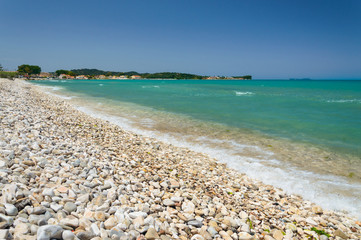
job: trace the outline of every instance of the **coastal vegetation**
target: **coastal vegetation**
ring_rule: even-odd
[[[247,80],[251,80],[252,78],[252,76],[250,75],[246,75],[244,76],[233,76],[233,78],[238,79],[243,78],[241,79]]]
[[[4,70],[4,69],[0,63],[0,78],[4,78],[13,79],[17,74],[17,72],[5,71]]]
[[[35,65],[30,65],[24,64],[19,66],[18,67],[17,73],[18,72],[20,74],[31,75],[35,74],[39,74],[41,73],[41,69],[40,67]]]
[[[141,73],[134,71],[121,72],[113,71],[106,71],[95,69],[89,69],[86,68],[82,69],[63,70],[63,69],[55,71],[55,75],[58,76],[63,75],[61,74],[68,75],[74,77],[79,76],[86,77],[90,79],[95,78],[109,78],[116,79],[116,77],[124,78],[125,79],[129,78],[154,79],[238,79],[251,80],[253,76],[249,75],[229,77],[221,76],[210,76],[193,74],[187,73],[169,72],[147,73]]]
[[[117,71],[107,71],[96,69],[90,69],[86,68],[80,69],[72,69],[70,70],[60,69],[50,73],[41,73],[41,66],[24,64],[17,67],[17,71],[5,71],[1,64],[0,67],[0,77],[7,78],[24,77],[28,79],[51,78],[74,79],[209,79],[207,80],[222,79],[251,80],[253,76],[249,75],[228,77],[226,76],[212,76],[192,74],[188,73],[170,72],[145,73],[141,73],[134,71],[119,72]]]
[[[64,74],[72,76],[76,76],[77,74],[72,71],[66,70],[58,70],[54,73],[58,76],[62,74]]]

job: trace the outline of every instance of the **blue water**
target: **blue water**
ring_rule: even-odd
[[[223,81],[187,80],[171,81],[149,80],[131,80],[127,81],[111,80],[77,80],[61,82],[41,81],[40,84],[62,87],[69,91],[83,93],[93,97],[98,97],[134,103],[155,109],[175,113],[184,114],[196,119],[224,124],[228,126],[255,131],[274,137],[278,137],[320,145],[339,151],[361,156],[361,81],[260,81],[256,80],[248,81]]]
[[[361,138],[361,81],[313,81],[252,80],[248,81],[222,80],[50,80],[33,82],[53,89],[52,93],[65,96],[76,96],[69,101],[97,117],[104,118],[125,127],[131,126],[130,130],[197,151],[204,152],[238,170],[266,183],[281,187],[287,192],[299,194],[327,208],[347,211],[361,219]]]

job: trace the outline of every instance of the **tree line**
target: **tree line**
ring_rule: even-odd
[[[125,76],[130,77],[136,75],[140,76],[141,78],[148,79],[205,79],[210,76],[199,75],[186,73],[170,72],[148,73],[141,73],[134,71],[123,72],[111,71],[106,71],[95,69],[89,69],[85,68],[81,69],[63,70],[63,69],[55,71],[55,73],[58,77],[61,73],[62,74],[73,76],[83,75],[92,77],[101,75],[108,76]],[[246,75],[244,76],[235,76],[231,78],[246,79],[252,79],[252,75]],[[217,77],[220,79],[227,79],[227,77]]]
[[[18,68],[16,72],[6,71],[4,71],[4,69],[0,63],[0,77],[5,78],[9,78],[11,79],[19,75],[23,75],[26,77],[28,77],[35,74],[39,74],[41,73],[41,69],[39,66],[35,65],[29,65],[25,64],[18,66]]]
[[[135,71],[122,72],[112,71],[106,71],[95,69],[91,69],[83,68],[85,69],[81,69],[63,70],[65,69],[56,70],[52,75],[57,76],[64,74],[74,76],[84,75],[89,77],[93,77],[101,75],[108,76],[123,76],[130,77],[136,75],[140,76],[141,78],[148,79],[206,79],[210,76],[199,75],[186,73],[170,72],[148,73],[139,73]],[[14,77],[17,75],[22,75],[28,78],[31,76],[41,74],[41,67],[35,65],[31,65],[25,64],[18,66],[17,72],[5,72],[1,64],[0,65],[0,77],[8,77],[6,76]],[[243,76],[237,76],[231,77],[237,79],[252,79],[252,75],[247,75]],[[226,77],[216,77],[219,79],[229,79]]]

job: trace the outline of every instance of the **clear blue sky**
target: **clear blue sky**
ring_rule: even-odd
[[[42,0],[33,1],[25,0],[0,0],[0,64],[10,70],[17,69],[18,64],[40,65],[43,71],[54,71],[58,69],[89,68],[96,68],[104,70],[149,72],[172,71],[211,75],[234,75],[251,74],[256,78],[288,78],[292,77],[331,78],[361,78],[361,0],[221,0],[132,0],[126,1],[114,0],[100,1],[64,0],[60,1]]]

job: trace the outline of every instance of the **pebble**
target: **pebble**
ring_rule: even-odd
[[[94,236],[94,234],[89,231],[81,231],[83,232],[78,232],[80,233],[76,234],[76,237],[80,239],[81,240],[89,240],[93,238]]]
[[[285,235],[281,232],[283,231],[277,230],[276,229],[272,235],[274,239],[278,240],[282,240],[284,236]]]
[[[8,229],[0,229],[0,239],[11,239],[11,235]]]
[[[5,204],[5,210],[7,215],[10,216],[16,216],[18,213],[18,209],[12,204]]]
[[[164,201],[163,199],[163,205],[167,206],[171,206],[171,207],[175,206],[175,202],[169,199],[165,199]]]
[[[348,237],[344,232],[339,229],[337,229],[334,233],[334,235],[339,237],[343,239],[348,239]]]
[[[154,228],[149,228],[145,236],[146,239],[152,239],[150,240],[154,239],[158,239],[159,237],[158,233],[157,232]]]
[[[61,211],[59,210],[63,209],[63,205],[58,204],[54,203],[51,203],[50,206],[50,208],[54,210],[56,212]]]
[[[39,215],[44,214],[46,212],[46,208],[44,207],[35,207],[32,212],[32,214]],[[50,208],[50,205],[49,206]]]
[[[203,223],[197,220],[191,220],[193,221],[189,221],[187,224],[198,228],[202,227]]]
[[[40,240],[58,239],[61,239],[63,230],[62,227],[55,225],[46,225],[41,227],[40,226],[37,232],[37,239]]]
[[[43,196],[47,196],[51,197],[55,196],[53,189],[47,188],[45,188],[42,193]]]
[[[66,230],[64,232],[63,230],[62,236],[63,240],[73,240],[75,239],[75,235],[72,231]]]
[[[72,211],[76,211],[77,207],[77,205],[71,202],[67,202],[64,206],[64,210],[65,210],[69,213],[74,212]]]
[[[129,212],[129,217],[134,219],[138,217],[143,217],[143,218],[147,217],[147,213],[143,212],[131,212],[130,214]]]
[[[238,239],[241,240],[252,240],[253,238],[253,236],[246,232],[240,232],[238,235]]]

